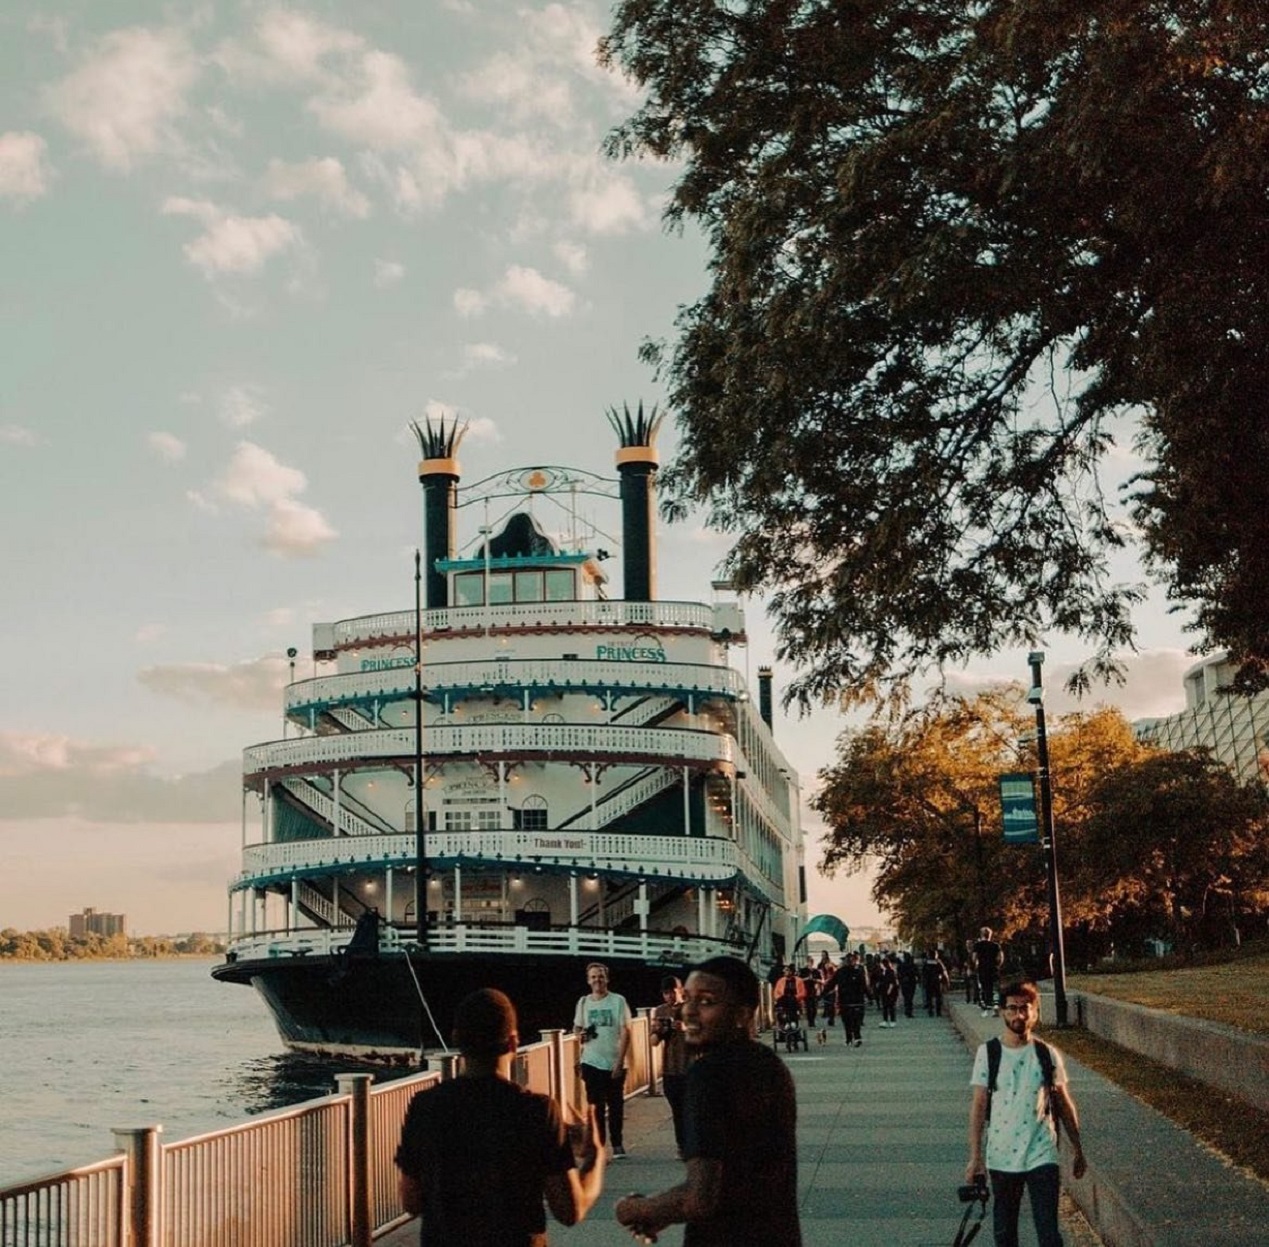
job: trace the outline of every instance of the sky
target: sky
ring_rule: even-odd
[[[666,232],[660,220],[673,167],[605,159],[603,136],[638,105],[633,84],[598,66],[593,51],[609,14],[606,3],[364,0],[355,5],[74,0],[3,5],[0,29],[0,550],[4,603],[0,618],[0,927],[50,928],[84,907],[127,914],[133,934],[224,929],[226,880],[238,869],[241,748],[280,736],[287,646],[310,654],[310,623],[411,607],[420,512],[412,421],[444,412],[470,423],[460,454],[466,483],[512,467],[554,463],[612,474],[613,440],[605,410],[664,401],[663,389],[637,355],[641,341],[671,336],[676,311],[707,289],[707,251],[697,235]],[[1180,710],[1187,640],[1155,596],[1145,608],[1128,684],[1104,696],[1134,718]],[[660,533],[660,597],[703,600],[728,540],[689,521]],[[826,709],[804,719],[781,715],[776,735],[810,791],[846,721]],[[807,815],[812,912],[836,912],[854,927],[878,921],[865,880],[816,877],[818,827]],[[752,672],[776,655],[771,627],[758,602],[748,606],[751,643],[736,663]],[[985,657],[953,682],[1025,678],[1025,654]],[[1062,638],[1050,639],[1051,714],[1070,707],[1056,687],[1083,653]],[[1120,479],[1135,467],[1129,452],[1117,452]],[[665,427],[662,457],[673,455],[674,427]]]

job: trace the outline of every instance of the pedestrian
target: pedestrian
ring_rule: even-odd
[[[829,985],[835,973],[836,968],[826,949],[822,952],[818,968],[821,982],[820,993],[820,1007],[823,1026],[830,1028],[834,1026],[836,1013],[836,993],[830,989]]]
[[[808,1027],[815,1027],[822,982],[813,956],[807,956],[805,966],[798,972],[798,977],[803,981],[804,987],[803,1006]]]
[[[652,1044],[663,1048],[662,1081],[663,1091],[671,1110],[674,1137],[680,1160],[683,1154],[683,1108],[686,1091],[686,1077],[689,1058],[683,1031],[682,1012],[682,984],[676,976],[668,975],[661,980],[662,1004],[654,1009],[652,1017]]]
[[[1018,1247],[1019,1212],[1024,1189],[1029,1197],[1038,1247],[1063,1247],[1058,1218],[1059,1179],[1058,1148],[1060,1131],[1065,1131],[1073,1150],[1072,1173],[1077,1180],[1087,1172],[1076,1108],[1068,1087],[1062,1055],[1056,1048],[1033,1039],[1031,1033],[1038,1020],[1039,993],[1032,982],[1019,982],[1004,988],[1004,1032],[1000,1039],[978,1046],[971,1078],[972,1094],[969,1121],[969,1157],[965,1180],[971,1184],[988,1174],[993,1196],[993,1227],[996,1247]]]
[[[624,1145],[624,1095],[626,1071],[625,1064],[631,1041],[631,1011],[625,998],[608,990],[609,973],[606,965],[594,961],[586,967],[590,994],[579,999],[575,1012],[574,1032],[582,1042],[580,1068],[588,1103],[594,1108],[601,1143],[611,1142],[613,1159],[621,1159],[627,1155]]]
[[[699,1054],[689,1067],[684,1119],[686,1174],[683,1183],[652,1196],[630,1194],[616,1203],[616,1219],[642,1241],[655,1241],[657,1233],[671,1224],[684,1223],[683,1247],[801,1247],[796,1166],[796,1100],[789,1069],[767,1045],[755,1042],[755,1017],[759,1002],[759,982],[746,964],[732,957],[715,957],[695,967],[687,979],[683,1009],[686,1043]]]
[[[950,976],[937,948],[931,948],[927,952],[924,968],[924,981],[928,1016],[941,1016],[943,1009],[943,994],[950,981]]]
[[[978,982],[980,1008],[983,1016],[998,1014],[999,1010],[996,995],[998,974],[1004,959],[1003,951],[999,943],[995,941],[991,928],[983,927],[973,949],[972,962]]]
[[[846,955],[834,976],[832,986],[836,994],[838,1011],[843,1021],[845,1045],[857,1047],[862,1046],[862,1026],[868,1000],[871,994],[871,986],[867,972],[860,962],[859,953],[851,951]]]
[[[897,967],[897,976],[902,997],[905,1017],[910,1018],[914,1017],[914,1000],[918,979],[918,970],[911,951],[905,951]]]
[[[544,1200],[557,1220],[568,1226],[583,1220],[602,1190],[605,1160],[592,1114],[584,1133],[582,1161],[577,1164],[557,1105],[549,1097],[524,1090],[510,1080],[518,1039],[517,1017],[511,1001],[500,991],[485,988],[467,996],[457,1007],[453,1035],[463,1059],[461,1075],[418,1092],[409,1104],[397,1154],[400,1199],[408,1213],[420,1215],[422,1245],[460,1243],[470,1247],[547,1247]]]
[[[874,983],[874,991],[881,1003],[882,1015],[881,1028],[893,1028],[897,1025],[896,1008],[900,989],[894,955],[886,952],[879,960],[876,979]]]

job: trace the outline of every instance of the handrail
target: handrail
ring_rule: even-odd
[[[503,659],[456,662],[425,662],[425,686],[433,702],[445,691],[491,687],[552,691],[566,689],[656,693],[671,690],[737,699],[746,694],[743,676],[731,667],[702,663],[608,661],[596,659]],[[287,687],[284,698],[286,714],[299,714],[311,707],[322,708],[381,699],[386,702],[414,698],[412,660],[409,666],[326,675],[295,682]]]
[[[525,755],[554,754],[612,755],[652,759],[673,759],[678,765],[732,765],[737,751],[731,738],[713,732],[679,728],[642,728],[600,724],[530,724],[428,725],[426,747],[428,755],[516,754]],[[415,744],[413,728],[368,730],[362,732],[276,741],[244,749],[243,760],[244,777],[290,768],[313,767],[342,763],[352,767],[381,765],[384,759],[414,756]]]
[[[728,877],[736,872],[742,855],[734,840],[711,837],[692,837],[594,831],[467,831],[428,833],[428,854],[433,863],[460,860],[491,865],[515,862],[565,864],[583,869],[650,875],[654,873],[676,877],[696,877],[704,881]],[[321,871],[345,865],[382,866],[397,864],[412,865],[417,860],[413,834],[405,832],[394,835],[376,835],[249,845],[242,851],[242,868],[234,886],[244,886],[269,876]]]
[[[431,633],[516,627],[582,628],[586,627],[688,629],[712,631],[715,615],[712,605],[683,601],[625,602],[586,600],[555,603],[520,603],[473,607],[458,607],[423,611],[421,625],[425,639]],[[413,637],[416,620],[414,611],[401,611],[345,619],[331,625],[336,648],[396,636]]]
[[[371,1247],[373,1238],[409,1219],[398,1198],[394,1157],[409,1102],[418,1091],[460,1071],[462,1058],[447,1059],[447,1073],[427,1072],[369,1087],[370,1074],[339,1076],[340,1092],[170,1144],[162,1144],[160,1126],[119,1133],[136,1137],[130,1152],[0,1189],[0,1223],[4,1247],[217,1247],[246,1240],[240,1232],[249,1225],[253,1247]],[[577,1037],[557,1030],[516,1053],[515,1081],[555,1100],[568,1120],[582,1107]],[[635,1017],[625,1095],[653,1092],[659,1073],[661,1049],[649,1043],[650,1009]],[[136,1163],[139,1156],[152,1157],[154,1163]]]

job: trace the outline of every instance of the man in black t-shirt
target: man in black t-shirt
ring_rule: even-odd
[[[987,927],[982,927],[979,940],[973,946],[972,960],[979,986],[979,1002],[983,1017],[999,1013],[996,995],[999,971],[1004,959],[1002,947],[994,940],[992,930]]]
[[[796,1101],[792,1080],[785,1065],[769,1047],[754,1042],[754,1020],[759,1001],[759,982],[747,965],[734,958],[717,956],[696,967],[687,980],[682,1015],[686,1043],[700,1054],[689,1069],[684,1117],[686,1176],[682,1184],[653,1196],[633,1194],[616,1203],[616,1220],[649,1242],[667,1225],[685,1223],[683,1247],[801,1247],[796,1170]]]
[[[525,1091],[510,1081],[511,1065],[518,1044],[517,1019],[511,1001],[501,992],[485,988],[466,997],[456,1011],[454,1037],[464,1059],[463,1075],[420,1092],[411,1100],[396,1157],[402,1202],[408,1212],[422,1215],[421,1247],[547,1247],[544,1199],[559,1222],[569,1226],[583,1219],[601,1192],[605,1160],[592,1116],[579,1171],[558,1108],[548,1097]]]

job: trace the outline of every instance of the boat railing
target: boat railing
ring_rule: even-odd
[[[340,1074],[337,1093],[178,1142],[163,1144],[161,1125],[114,1131],[121,1153],[99,1162],[62,1171],[0,1189],[0,1247],[268,1247],[369,1247],[374,1239],[409,1220],[398,1196],[395,1154],[410,1099],[421,1089],[461,1072],[461,1057],[453,1053],[438,1059],[442,1069],[373,1085],[373,1074]],[[573,1034],[549,1029],[540,1042],[521,1048],[512,1067],[515,1082],[555,1099],[567,1121],[580,1120],[584,1095],[578,1070],[580,1046]],[[626,1095],[656,1094],[661,1050],[651,1044],[650,1009],[641,1009],[634,1021]]]
[[[519,603],[472,607],[457,607],[423,611],[421,629],[425,638],[432,633],[495,630],[506,628],[552,628],[635,627],[714,630],[716,615],[715,607],[703,603],[674,601],[634,602],[598,600],[584,600],[553,603]],[[333,624],[334,645],[340,647],[395,637],[412,638],[417,618],[413,610],[358,617]]]
[[[740,697],[744,691],[743,677],[733,668],[718,665],[666,662],[629,662],[591,659],[498,659],[424,664],[424,682],[431,701],[442,701],[442,694],[455,690],[509,687],[547,690],[600,689],[615,693],[680,691],[702,697]],[[370,669],[316,677],[290,684],[285,691],[285,711],[295,715],[311,707],[325,709],[345,703],[390,702],[414,696],[413,662],[406,668]]]
[[[516,953],[639,959],[649,963],[693,964],[711,956],[738,952],[739,942],[721,937],[652,931],[625,934],[602,928],[568,927],[538,930],[511,923],[462,923],[429,928],[428,949],[432,954]],[[336,928],[318,928],[256,933],[231,941],[230,951],[237,962],[311,955],[334,955],[343,951],[353,935],[352,925]],[[391,925],[380,931],[380,955],[409,952],[417,947],[411,927],[408,937]]]
[[[588,870],[619,871],[644,875],[691,876],[706,882],[730,877],[739,867],[741,854],[735,842],[721,837],[675,836],[570,829],[562,832],[502,831],[428,832],[426,853],[433,862],[458,861],[470,868],[549,865]],[[242,852],[242,869],[235,886],[248,886],[265,877],[327,871],[338,866],[412,866],[418,858],[414,832],[387,835],[349,836],[249,845]]]
[[[510,724],[429,725],[426,735],[427,756],[448,755],[556,754],[603,755],[673,760],[680,765],[714,766],[734,764],[736,751],[732,738],[712,732],[689,728],[643,728],[614,724]],[[243,753],[244,776],[303,767],[319,767],[341,762],[369,768],[387,758],[413,757],[417,746],[413,728],[392,728],[279,740],[249,747]]]

